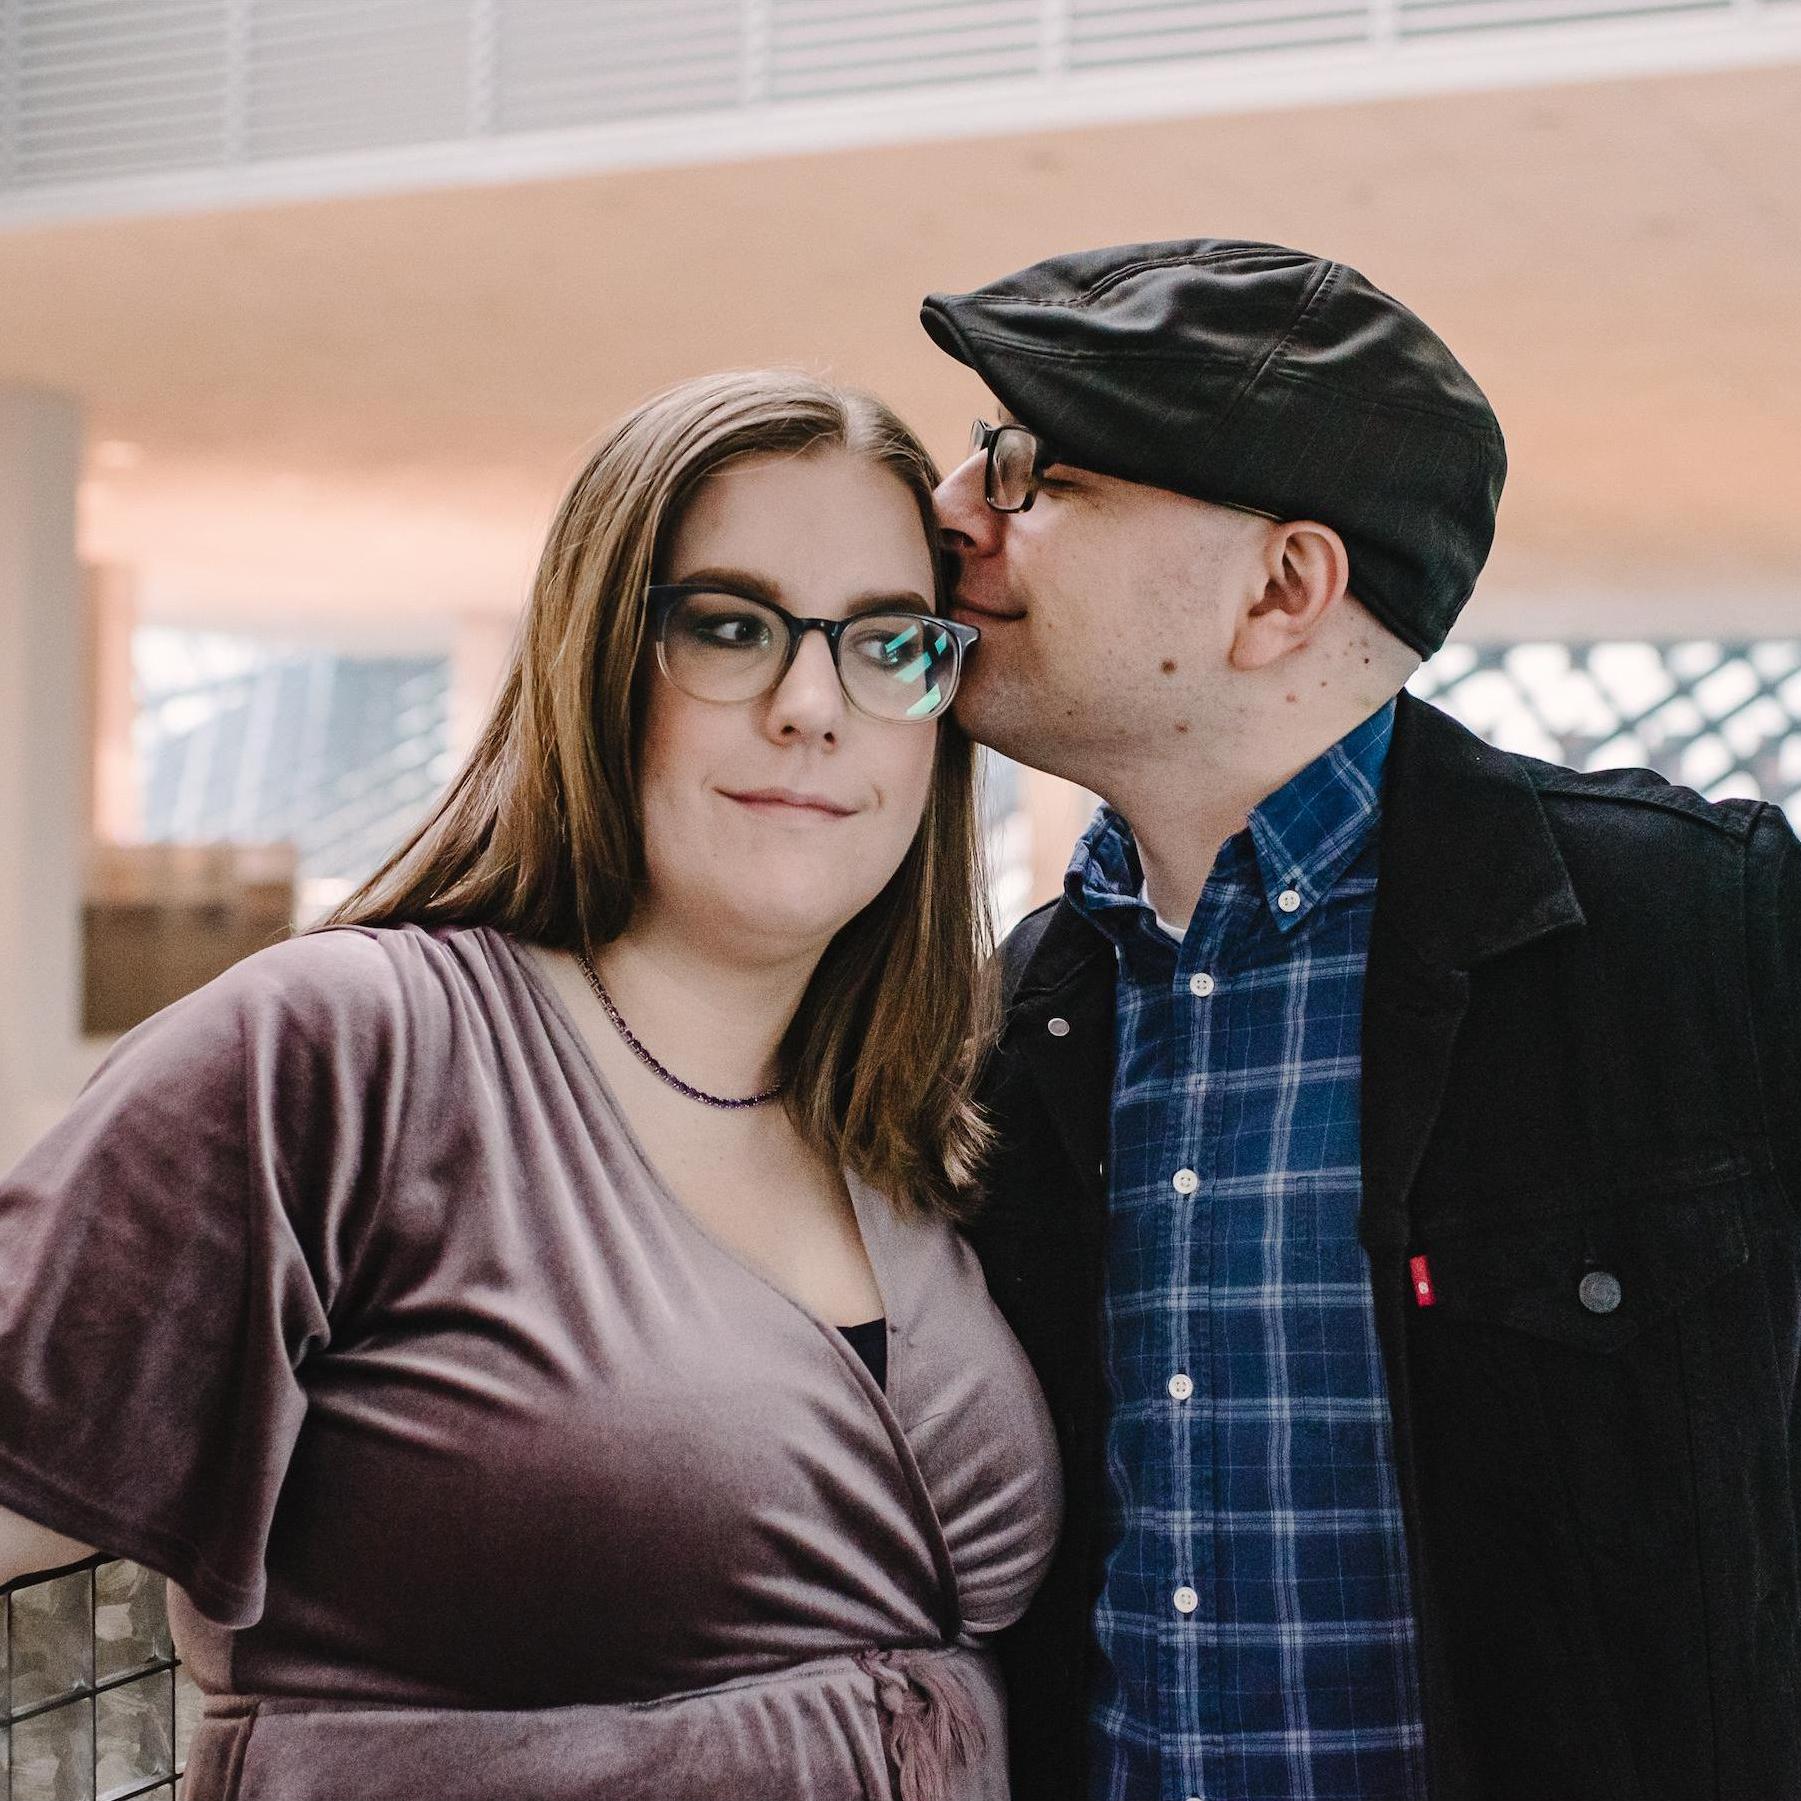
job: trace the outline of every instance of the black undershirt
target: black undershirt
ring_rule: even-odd
[[[837,1328],[868,1368],[879,1386],[885,1390],[887,1357],[886,1348],[886,1318],[878,1319],[850,1326],[842,1326]]]

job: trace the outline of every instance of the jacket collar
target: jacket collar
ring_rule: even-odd
[[[1537,791],[1521,760],[1482,741],[1441,711],[1403,692],[1399,699],[1383,817],[1376,932],[1405,942],[1428,967],[1465,971],[1558,930],[1583,925],[1584,917]]]
[[[1405,693],[1399,695],[1383,808],[1377,932],[1406,944],[1421,965],[1446,970],[1466,970],[1556,931],[1584,924],[1584,917],[1534,784],[1518,759],[1478,738],[1438,709]],[[1102,933],[1065,900],[1058,905],[1019,981],[1020,1002],[1058,991],[1079,976],[1095,977],[1095,965],[1111,948]]]
[[[1064,897],[1057,903],[1015,990],[1015,1003],[1022,1006],[1058,992],[1080,977],[1111,976],[1114,965],[1113,946],[1097,927]]]

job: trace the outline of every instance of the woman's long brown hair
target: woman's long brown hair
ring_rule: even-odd
[[[645,873],[636,759],[642,728],[646,593],[689,498],[706,478],[740,457],[840,448],[889,470],[913,495],[929,542],[937,543],[931,500],[937,470],[916,436],[879,400],[799,373],[757,370],[686,381],[641,405],[609,434],[565,495],[547,538],[509,669],[476,746],[430,814],[400,849],[320,925],[485,925],[565,950],[601,946],[624,931]],[[961,1215],[969,1206],[989,1131],[973,1100],[974,1073],[994,1023],[981,832],[971,743],[949,717],[939,720],[933,780],[920,827],[903,861],[880,895],[837,932],[818,964],[781,1046],[788,1114],[809,1142],[895,1199]],[[936,556],[939,607],[946,599],[941,559]]]

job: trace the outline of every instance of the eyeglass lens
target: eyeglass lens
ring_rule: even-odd
[[[728,593],[687,593],[670,611],[659,640],[660,658],[671,681],[695,698],[723,702],[750,700],[774,687],[788,666],[790,627],[782,615],[754,600]],[[931,617],[900,612],[860,615],[839,636],[835,662],[846,697],[863,712],[889,720],[925,720],[943,711],[954,694],[960,667],[959,649],[953,636]]]
[[[987,448],[984,491],[987,503],[999,511],[1020,511],[1032,494],[1038,453],[1038,441],[1027,428],[1009,424],[993,427],[978,419],[972,430],[972,449]]]

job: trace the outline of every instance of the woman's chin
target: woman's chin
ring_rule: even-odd
[[[717,935],[734,959],[779,961],[810,954],[815,955],[880,892],[880,886],[866,894],[825,890],[817,883],[802,886],[783,883],[759,890],[739,888],[697,916],[710,921],[710,935]]]

